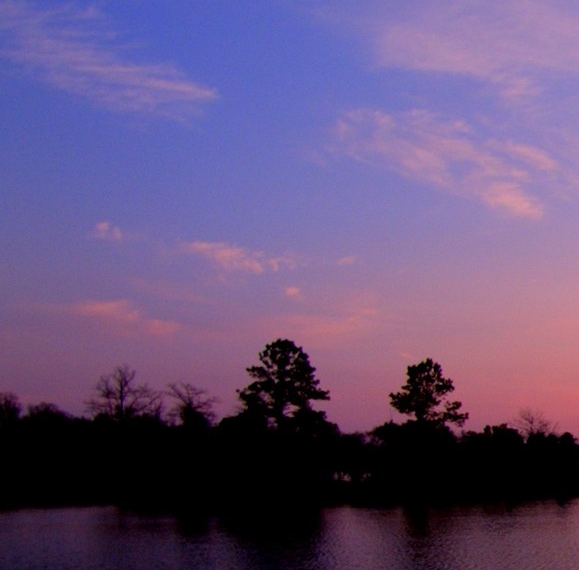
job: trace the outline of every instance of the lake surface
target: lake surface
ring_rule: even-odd
[[[423,570],[575,570],[579,564],[579,502],[575,501],[562,506],[548,502],[508,508],[459,508],[410,513],[401,509],[361,509],[341,507],[322,511],[318,516],[283,522],[275,519],[261,520],[258,525],[241,522],[235,523],[212,519],[191,525],[184,525],[172,517],[146,517],[123,513],[109,507],[33,510],[0,513],[0,570],[127,570],[140,569],[249,570],[296,569],[337,570]]]

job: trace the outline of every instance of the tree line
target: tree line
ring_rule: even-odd
[[[275,509],[315,508],[334,504],[375,505],[413,505],[503,501],[512,502],[542,498],[565,499],[579,495],[579,447],[572,433],[557,434],[540,414],[525,410],[516,426],[506,424],[487,426],[481,431],[457,431],[469,419],[459,400],[451,400],[454,384],[431,358],[407,367],[405,384],[388,396],[392,407],[409,418],[403,423],[388,421],[368,432],[344,433],[313,405],[330,399],[329,391],[322,389],[308,355],[291,340],[277,339],[259,352],[259,363],[246,369],[251,382],[238,391],[239,412],[218,420],[214,412],[215,399],[190,383],[171,384],[162,392],[137,382],[136,371],[123,364],[100,378],[86,404],[87,415],[78,418],[45,401],[23,409],[16,394],[0,393],[0,507],[112,504],[123,507],[170,510],[184,514]]]

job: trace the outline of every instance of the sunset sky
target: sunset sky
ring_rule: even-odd
[[[570,1],[465,1],[238,0],[234,2],[143,0],[0,0],[0,391],[14,391],[24,403],[51,402],[80,415],[100,375],[125,362],[138,371],[138,380],[159,389],[171,382],[190,381],[219,399],[219,417],[236,412],[235,391],[250,382],[244,368],[253,365],[265,344],[278,338],[291,338],[307,352],[332,400],[322,407],[344,431],[367,430],[389,420],[403,420],[389,406],[388,394],[404,383],[406,366],[430,357],[441,364],[470,417],[466,430],[513,420],[522,408],[531,408],[579,437],[579,6]]]

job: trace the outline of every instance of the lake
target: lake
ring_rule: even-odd
[[[575,570],[579,562],[579,502],[575,501],[562,506],[549,502],[517,506],[511,509],[476,507],[410,512],[400,509],[370,509],[341,507],[322,510],[318,515],[285,521],[268,518],[255,523],[212,519],[185,524],[170,516],[141,516],[120,512],[111,507],[29,510],[0,513],[0,569],[21,570],[157,570],[270,570],[274,569],[359,570],[444,570]]]

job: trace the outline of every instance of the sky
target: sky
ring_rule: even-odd
[[[464,430],[513,421],[522,409],[535,410],[562,430],[579,435],[579,11],[575,2],[415,0],[404,2],[325,0],[212,1],[0,0],[0,391],[15,392],[24,404],[47,401],[81,415],[99,377],[124,363],[137,370],[137,380],[159,390],[174,382],[190,382],[216,398],[220,418],[238,411],[236,391],[250,383],[245,368],[258,363],[258,353],[276,338],[290,338],[306,352],[331,400],[320,407],[343,431],[368,430],[389,420],[404,421],[389,405],[388,394],[404,384],[406,367],[429,357],[440,363],[470,418]]]

